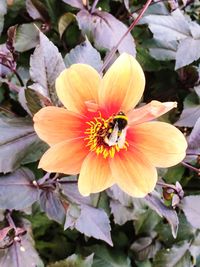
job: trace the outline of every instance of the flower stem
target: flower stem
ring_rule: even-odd
[[[107,66],[113,57],[119,46],[124,39],[130,32],[135,26],[142,17],[145,12],[153,0],[148,0],[141,10],[137,17],[131,24],[127,30],[122,36],[116,45],[112,48],[103,65],[100,71],[101,74],[103,71]]]
[[[12,229],[13,227],[16,232],[16,226],[11,216],[11,212],[9,210],[7,214],[6,213],[6,218],[9,224],[10,227],[11,225]]]
[[[186,167],[189,168],[189,169],[194,171],[198,173],[199,174],[200,173],[200,169],[193,166],[185,162],[182,162],[181,164]]]
[[[92,14],[93,13],[95,9],[97,4],[98,4],[99,0],[94,0],[93,4],[92,5],[90,13]]]

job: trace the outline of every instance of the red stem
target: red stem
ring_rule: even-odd
[[[141,10],[137,17],[131,24],[127,30],[120,39],[116,45],[116,46],[113,47],[105,61],[100,71],[101,74],[103,71],[107,66],[117,50],[119,46],[123,40],[130,32],[135,26],[141,18],[153,0],[148,0],[144,6]]]

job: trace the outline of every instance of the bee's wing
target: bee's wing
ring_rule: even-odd
[[[113,145],[117,144],[118,136],[119,129],[118,127],[118,123],[116,122],[112,132],[109,137],[110,138],[107,138],[106,142],[109,146],[113,146]]]
[[[117,143],[119,147],[119,148],[123,148],[126,140],[126,129],[127,128],[123,129],[118,139]]]

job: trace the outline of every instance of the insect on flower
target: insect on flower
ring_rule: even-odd
[[[45,153],[40,160],[39,167],[49,172],[57,172],[69,174],[79,174],[78,187],[81,194],[86,196],[92,193],[96,193],[116,184],[124,191],[134,197],[143,197],[154,189],[157,179],[156,167],[168,167],[179,163],[185,156],[187,144],[183,134],[175,127],[170,124],[153,120],[175,107],[177,103],[153,101],[142,107],[134,109],[142,96],[145,84],[145,77],[142,69],[136,59],[129,55],[124,53],[117,59],[102,78],[91,66],[84,64],[75,64],[61,73],[56,81],[56,90],[59,98],[65,108],[57,107],[44,107],[34,117],[34,128],[40,138],[49,144],[50,148]]]

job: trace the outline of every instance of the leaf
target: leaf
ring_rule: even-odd
[[[113,214],[114,218],[114,222],[119,225],[123,225],[124,224],[128,221],[132,220],[137,219],[137,216],[134,214],[133,209],[134,208],[129,208],[122,205],[117,201],[111,200],[110,203],[111,213]]]
[[[153,262],[153,267],[184,267],[192,267],[191,261],[190,258],[191,256],[189,252],[189,243],[186,242],[181,245],[175,246],[174,246],[170,249],[163,249],[158,252]]]
[[[121,250],[117,251],[118,250],[109,250],[107,247],[103,246],[96,245],[91,247],[88,249],[92,252],[94,252],[94,261],[92,267],[131,267],[131,263],[129,258],[125,255],[123,253]]]
[[[64,61],[67,67],[68,67],[73,64],[80,63],[88,64],[90,65],[98,71],[100,71],[102,66],[101,56],[100,55],[98,51],[94,48],[93,47],[90,42],[86,39],[86,41],[82,43],[83,44],[77,46],[73,49],[65,56]]]
[[[199,59],[200,57],[200,48],[199,50],[200,44],[200,39],[187,38],[183,40],[182,40],[179,45],[178,48],[176,55],[176,61],[175,70],[190,64],[191,63]]]
[[[3,29],[4,23],[4,16],[7,12],[7,4],[6,0],[1,0],[0,11],[0,37]]]
[[[41,209],[46,213],[49,218],[54,220],[62,224],[64,221],[66,215],[66,211],[62,202],[60,194],[56,190],[52,191],[47,189],[47,190],[44,189],[41,193],[39,198]]]
[[[38,0],[26,0],[26,7],[27,11],[30,16],[31,17],[35,20],[49,21],[49,19],[50,19],[47,11],[45,6]]]
[[[34,247],[34,243],[29,233],[25,234],[27,235],[20,236],[21,240],[21,244],[17,243],[19,242],[14,242],[12,246],[7,249],[1,250],[0,251],[0,266],[3,267],[31,267],[31,266],[44,267],[44,266],[37,252]]]
[[[78,189],[77,184],[73,183],[67,183],[68,180],[68,182],[70,181],[70,177],[64,177],[58,180],[59,184],[60,182],[60,187],[62,191],[62,192],[67,198],[71,203],[80,204],[92,205],[91,204],[91,202],[90,197],[84,197],[80,194]],[[73,182],[74,179],[75,180],[73,176],[71,176]]]
[[[149,26],[149,28],[153,34],[154,38],[160,40],[164,42],[170,42],[184,39],[190,37],[191,35],[189,24],[188,20],[186,18],[179,9],[177,9],[169,15],[148,15],[143,18],[140,22],[140,24],[143,23],[147,23]]]
[[[193,127],[200,116],[200,102],[198,94],[192,93],[185,98],[184,103],[184,108],[179,119],[175,124],[176,126],[185,127]],[[198,87],[194,88],[196,93],[198,92],[196,88]]]
[[[58,76],[65,68],[64,62],[61,55],[58,50],[56,46],[41,32],[39,33],[40,39],[39,45],[36,48],[30,60],[30,74],[31,78],[35,83],[39,84],[42,89],[42,90],[38,92],[46,97],[51,99],[54,104],[58,104],[58,99],[55,90],[55,81]]]
[[[108,217],[104,210],[95,208],[87,205],[82,205],[78,206],[79,210],[75,208],[72,205],[73,211],[73,212],[69,210],[67,213],[66,220],[64,228],[67,229],[68,227],[73,228],[73,227],[77,229],[80,232],[84,234],[89,237],[94,237],[94,238],[103,240],[112,246],[112,242],[110,234],[111,229]],[[70,214],[71,220],[68,217]]]
[[[68,13],[64,13],[60,18],[58,24],[58,29],[60,37],[61,39],[62,37],[62,36],[65,31],[70,24],[75,21],[75,15],[73,13],[67,12]]]
[[[174,60],[176,57],[176,53],[178,45],[177,41],[166,42],[162,40],[156,40],[155,38],[153,45],[150,46],[149,51],[151,56],[156,59],[159,60]],[[150,47],[152,46],[152,48]]]
[[[161,246],[161,245],[159,242],[155,241],[150,237],[144,237],[137,239],[131,246],[130,248],[134,253],[135,258],[139,260],[139,261],[143,261],[147,259],[154,258],[155,254],[160,250]]]
[[[16,33],[14,45],[16,51],[20,52],[24,52],[29,50],[35,47],[39,42],[39,34],[37,29],[34,23],[26,23],[28,24],[23,24],[18,27]]]
[[[200,228],[200,213],[199,206],[200,196],[196,195],[194,196],[188,196],[184,197],[181,203],[181,207],[189,223],[195,228]]]
[[[53,264],[48,265],[47,267],[92,267],[93,259],[93,254],[90,255],[84,259],[81,256],[74,254],[70,256],[65,260],[60,261]]]
[[[83,1],[81,0],[61,0],[66,3],[67,3],[67,4],[80,9],[84,8]]]
[[[102,12],[97,10],[91,15],[87,10],[81,10],[77,15],[77,20],[80,28],[83,34],[87,35],[88,39],[93,39],[96,47],[102,49],[110,50],[115,47],[118,42],[123,35],[127,31],[127,27],[125,25],[110,14],[106,12]],[[136,55],[136,52],[134,40],[130,32],[123,40],[119,46],[118,50],[120,54],[126,52],[134,56]]]
[[[176,238],[178,229],[179,222],[178,217],[176,211],[169,208],[164,205],[158,197],[152,194],[150,194],[146,196],[145,199],[146,200],[148,205],[154,210],[162,217],[166,218],[171,227],[173,237]]]
[[[31,123],[27,120],[22,118],[12,118],[12,119],[4,117],[0,117],[0,134],[1,132],[0,139],[0,172],[4,172],[4,173],[12,171],[19,167],[22,161],[27,155],[30,151],[30,146],[32,151],[34,150],[34,146],[38,147],[38,143],[41,143],[36,134],[33,128]]]
[[[38,200],[39,194],[39,190],[33,185],[34,177],[33,173],[30,170],[23,168],[20,169],[10,174],[3,176],[0,177],[0,209],[14,209],[18,210],[23,209],[30,206],[35,202]]]
[[[200,116],[195,124],[193,129],[188,139],[188,150],[192,150],[195,151],[193,150],[199,151],[200,147]]]

